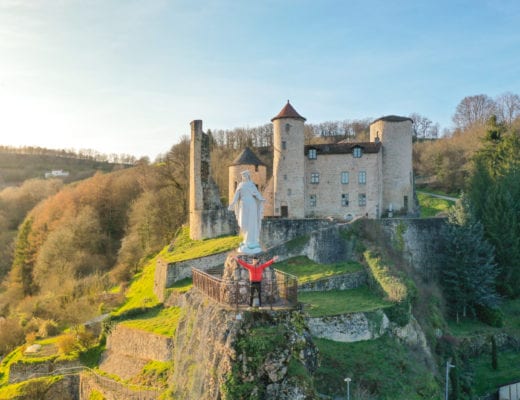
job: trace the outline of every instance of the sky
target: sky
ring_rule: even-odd
[[[205,130],[252,127],[269,123],[289,99],[296,110],[311,123],[348,119],[377,118],[389,114],[406,115],[418,113],[441,125],[441,130],[452,128],[452,116],[463,97],[479,94],[495,97],[506,92],[520,94],[520,3],[516,0],[394,0],[139,0],[0,0],[0,145],[35,146],[57,149],[93,149],[102,153],[131,154],[138,158],[146,156],[152,160],[165,153],[185,135],[190,133],[190,121],[202,118]]]

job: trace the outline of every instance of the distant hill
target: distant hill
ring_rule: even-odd
[[[132,157],[128,157],[129,162],[111,162],[99,158],[107,158],[109,157],[96,155],[92,156],[65,151],[44,149],[28,150],[19,149],[0,146],[0,189],[7,186],[13,186],[21,184],[24,180],[35,178],[45,178],[45,173],[55,170],[62,170],[68,172],[68,176],[59,177],[67,183],[87,178],[93,175],[97,171],[109,172],[131,166],[134,160]]]

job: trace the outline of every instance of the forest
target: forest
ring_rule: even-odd
[[[183,137],[167,152],[153,161],[128,159],[133,166],[106,172],[98,171],[92,177],[65,184],[62,180],[29,179],[17,186],[6,187],[0,193],[0,316],[0,356],[32,336],[45,337],[109,311],[121,298],[128,283],[146,259],[171,242],[187,219],[188,197],[189,137]],[[441,134],[438,125],[417,112],[410,116],[414,121],[414,166],[417,186],[458,195],[463,192],[466,201],[457,215],[449,216],[456,227],[450,234],[460,238],[473,220],[471,227],[493,250],[494,259],[481,262],[491,269],[490,296],[486,306],[495,307],[500,296],[515,298],[520,295],[520,212],[518,199],[520,195],[520,97],[510,92],[494,98],[484,95],[469,96],[461,100],[453,115],[454,128]],[[227,167],[245,146],[252,146],[269,167],[271,163],[268,147],[271,143],[272,126],[268,124],[258,127],[208,131],[212,138],[212,171],[225,203],[227,191]],[[305,127],[306,142],[334,142],[345,139],[367,141],[370,118],[360,120],[329,121]],[[480,303],[468,294],[466,303],[455,305],[451,311],[454,316],[477,316]],[[449,290],[456,284],[448,274],[441,281]],[[453,296],[453,291],[446,290],[446,296]]]

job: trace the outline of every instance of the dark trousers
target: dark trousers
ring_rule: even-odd
[[[260,307],[261,303],[261,282],[251,282],[250,297],[250,306],[254,305],[253,304],[253,300],[255,291],[258,293],[259,305]]]

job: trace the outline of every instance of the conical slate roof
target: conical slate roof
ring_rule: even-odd
[[[292,106],[288,99],[287,103],[279,113],[274,117],[270,120],[272,121],[283,118],[290,118],[299,119],[305,121],[306,119],[300,115],[299,114]]]
[[[246,147],[232,163],[231,165],[265,165],[255,154],[249,147]]]

